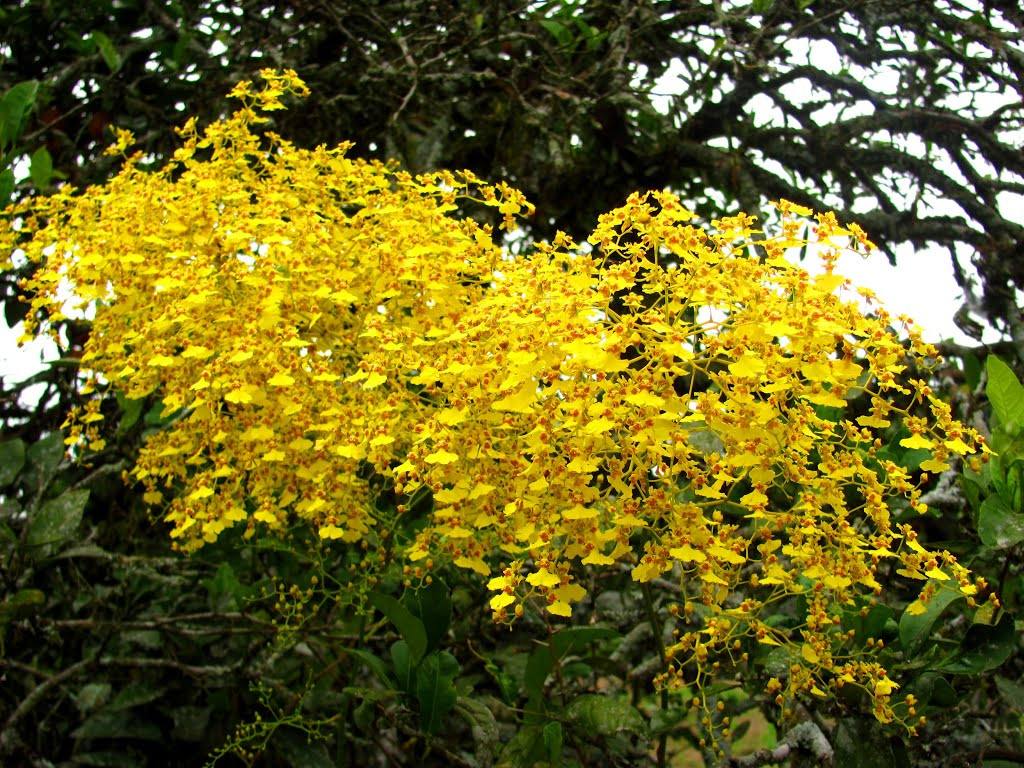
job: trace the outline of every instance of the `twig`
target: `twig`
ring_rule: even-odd
[[[229,675],[241,668],[242,662],[231,665],[221,665],[199,666],[187,664],[168,659],[138,657],[118,658],[109,657],[98,660],[100,666],[120,666],[134,668],[164,668],[176,670],[192,677],[215,677]]]
[[[5,722],[3,729],[0,733],[0,755],[9,754],[14,745],[15,737],[14,729],[18,722],[34,708],[52,688],[59,685],[83,671],[95,663],[95,654],[68,667],[56,674],[45,679],[28,694]]]
[[[662,634],[662,627],[656,613],[649,583],[641,582],[641,589],[644,605],[654,638],[662,670],[667,671],[666,651]],[[658,768],[664,768],[667,764],[667,744],[668,732],[666,731],[660,735],[657,748],[657,762]],[[669,706],[668,692],[666,687],[662,686],[660,694],[660,708],[665,712]]]
[[[764,748],[747,755],[729,758],[725,764],[731,768],[756,768],[767,764],[784,762],[795,751],[803,751],[809,753],[820,765],[830,765],[833,758],[833,748],[820,728],[814,722],[806,721],[797,725],[786,733],[781,743],[772,748]]]

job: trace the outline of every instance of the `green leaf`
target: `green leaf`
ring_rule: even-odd
[[[486,766],[492,765],[500,742],[500,734],[498,724],[493,713],[484,703],[469,697],[460,696],[455,703],[454,712],[465,720],[470,726],[475,745],[474,755],[479,765]]]
[[[940,615],[946,607],[965,596],[953,587],[941,586],[928,602],[923,613],[913,615],[905,610],[899,621],[899,637],[904,653],[908,657],[919,649],[921,645],[927,638]]]
[[[174,725],[171,734],[172,739],[190,742],[203,742],[210,731],[210,718],[213,710],[212,706],[194,706],[187,705],[174,708],[171,712]]]
[[[1024,712],[1024,685],[1018,682],[1002,677],[997,676],[995,679],[996,685],[1004,701],[1019,712]]]
[[[646,721],[641,714],[629,701],[626,697],[591,694],[584,694],[576,698],[566,707],[565,714],[568,720],[579,730],[590,738],[595,734],[605,736],[623,733],[629,733],[645,736],[647,729]]]
[[[659,709],[655,710],[651,717],[650,724],[651,736],[656,737],[666,733],[671,733],[679,728],[688,715],[688,710],[678,707],[673,707],[668,709]],[[733,735],[738,740],[736,733],[736,729],[733,729]]]
[[[507,704],[512,705],[517,697],[518,691],[518,685],[516,679],[505,670],[499,667],[493,659],[484,657],[484,668],[491,676],[497,685],[503,701]]]
[[[538,646],[528,658],[524,679],[524,687],[529,701],[528,708],[535,711],[540,709],[540,703],[543,698],[543,686],[554,665],[554,661],[548,646]]]
[[[834,765],[844,768],[903,768],[909,765],[905,747],[899,739],[887,736],[874,719],[847,717],[840,720],[833,735]]]
[[[415,668],[411,660],[408,644],[402,639],[392,644],[390,651],[392,663],[399,689],[412,695],[415,679]]]
[[[402,638],[406,641],[410,656],[412,666],[416,666],[423,657],[427,647],[427,636],[424,624],[396,599],[380,593],[371,593],[369,597],[369,602],[380,611],[394,624]]]
[[[931,671],[926,671],[911,682],[903,693],[914,694],[922,706],[945,708],[956,706],[959,702],[959,697],[946,678],[939,674]]]
[[[999,622],[993,625],[975,623],[969,628],[956,654],[938,667],[944,671],[954,674],[965,674],[976,675],[998,667],[1004,663],[1013,653],[1016,647],[1016,637],[1014,619],[1008,614],[1004,614]]]
[[[133,717],[130,713],[103,710],[92,716],[71,734],[75,739],[113,739],[117,740],[136,739],[158,742],[164,741],[164,737],[159,726],[151,722],[143,721]]]
[[[13,619],[27,616],[37,612],[37,609],[45,604],[45,593],[40,590],[28,588],[20,590],[0,603],[0,625]]]
[[[136,424],[142,414],[142,410],[145,404],[145,398],[135,399],[130,399],[119,392],[117,395],[117,400],[122,412],[121,420],[118,426],[118,435],[124,435]]]
[[[976,390],[979,385],[981,377],[981,363],[977,356],[971,353],[967,352],[961,355],[966,385],[973,391]]]
[[[144,682],[129,684],[118,693],[107,708],[110,711],[123,711],[146,704],[159,699],[165,694],[164,689],[154,687]]]
[[[427,641],[426,652],[436,650],[440,645],[450,626],[452,615],[452,606],[449,589],[443,581],[435,580],[430,585],[407,593],[401,601],[416,618],[420,619],[425,629]]]
[[[847,630],[854,630],[857,643],[863,643],[870,637],[878,639],[884,636],[887,625],[893,616],[893,610],[887,606],[879,604],[871,607],[863,617],[859,609],[853,608],[843,616],[843,627]]]
[[[0,147],[6,148],[13,144],[21,134],[24,118],[36,99],[39,83],[35,79],[18,83],[9,89],[0,100]]]
[[[997,549],[1004,549],[1015,545],[1024,539],[1024,514],[1013,511],[999,494],[992,494],[983,501],[979,510],[978,525],[978,534],[984,544]]]
[[[594,626],[572,627],[556,633],[550,638],[550,647],[552,655],[556,658],[560,659],[571,653],[575,653],[585,650],[590,643],[620,637],[619,633],[610,628]]]
[[[213,577],[202,582],[208,593],[208,603],[211,610],[221,612],[237,610],[240,606],[246,590],[238,579],[231,565],[222,561]]]
[[[343,652],[361,661],[366,665],[382,684],[389,688],[394,688],[394,682],[387,673],[384,663],[380,658],[366,650],[355,648],[347,648]]]
[[[995,355],[990,355],[986,362],[988,381],[986,393],[1001,426],[1009,433],[1016,434],[1024,425],[1024,386],[1018,381],[1011,368]]]
[[[377,711],[377,704],[393,699],[397,694],[395,690],[382,690],[374,688],[358,687],[345,687],[342,692],[344,696],[357,699],[361,703],[353,710],[352,717],[357,726],[366,733],[372,733]]]
[[[5,487],[13,483],[25,463],[25,444],[19,438],[0,443],[0,487]]]
[[[85,685],[73,696],[76,706],[83,715],[86,715],[103,705],[108,701],[112,688],[111,684],[106,682],[93,682]]]
[[[306,731],[295,728],[281,728],[275,732],[271,743],[277,753],[283,760],[285,765],[295,768],[331,768],[335,765],[328,755],[324,744],[312,740],[312,736]]]
[[[568,47],[572,42],[573,37],[571,30],[563,24],[557,21],[550,19],[542,19],[538,21],[539,25],[555,39],[559,47]]]
[[[26,457],[28,466],[25,471],[25,482],[31,490],[38,493],[49,483],[64,457],[65,450],[63,440],[63,435],[59,432],[52,432],[27,448]]]
[[[47,502],[30,515],[26,540],[30,547],[41,548],[44,553],[48,553],[49,545],[58,544],[67,540],[74,534],[82,518],[83,512],[89,496],[89,491],[84,489],[66,492],[60,496]]]
[[[116,48],[108,36],[102,32],[98,31],[93,31],[91,37],[110,71],[114,73],[120,69],[122,61],[120,56]]]
[[[459,670],[459,666],[455,658],[450,653],[442,651],[432,653],[425,657],[417,670],[416,695],[419,703],[422,728],[428,733],[437,733],[445,716],[454,706],[457,699],[457,694],[453,681]]]
[[[562,753],[564,737],[561,723],[557,721],[550,721],[544,727],[542,733],[543,740],[548,761],[552,765],[557,766],[561,765]]]
[[[42,190],[49,186],[53,173],[53,164],[51,156],[45,146],[39,148],[31,155],[29,173],[33,183],[38,190]]]
[[[0,174],[0,209],[2,209],[10,203],[15,186],[15,177],[12,169],[6,167]]]
[[[519,730],[505,745],[500,755],[498,763],[499,768],[532,768],[538,760],[543,759],[543,743],[541,727],[533,725],[527,725]]]

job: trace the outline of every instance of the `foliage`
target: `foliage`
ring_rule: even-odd
[[[443,764],[635,764],[647,755],[662,765],[685,738],[710,762],[728,759],[747,714],[758,708],[797,749],[834,748],[841,765],[865,739],[862,713],[913,734],[955,699],[956,676],[989,674],[1017,648],[1013,620],[992,592],[976,612],[975,594],[987,587],[947,549],[925,549],[909,520],[929,521],[928,482],[981,449],[964,478],[983,545],[966,548],[984,575],[992,548],[1013,548],[1019,497],[1015,441],[1024,391],[1005,365],[989,362],[989,392],[997,415],[996,458],[926,382],[935,353],[913,330],[869,302],[866,316],[839,275],[810,276],[783,257],[787,250],[812,247],[830,263],[842,247],[871,245],[860,228],[781,200],[778,232],[764,232],[744,213],[703,226],[669,193],[637,195],[606,215],[582,247],[565,234],[511,254],[463,209],[494,209],[507,230],[532,209],[520,192],[464,172],[411,175],[392,166],[347,158],[347,146],[302,151],[264,126],[287,94],[306,92],[295,73],[266,71],[262,89],[244,81],[233,90],[243,106],[201,132],[190,119],[171,162],[149,171],[136,152],[106,185],[23,200],[8,210],[4,248],[34,267],[24,284],[31,328],[56,332],[67,318],[93,313],[65,444],[84,465],[65,465],[60,434],[3,444],[8,589],[3,612],[17,660],[7,670],[37,684],[11,711],[2,734],[7,754],[41,754],[19,723],[50,695],[89,717],[60,747],[76,764],[109,764],[109,740],[127,740],[137,761],[166,734],[148,707],[156,703],[179,719],[240,723],[232,734],[176,736],[224,756],[300,765],[404,760],[395,744],[420,745]],[[96,486],[122,469],[145,493],[100,488],[143,526],[142,501],[155,508],[194,571],[157,588],[148,572],[171,559],[118,555],[101,546],[70,548],[85,520],[109,537],[118,507],[96,508]],[[123,678],[64,691],[75,675],[121,667],[168,672],[135,692]],[[133,597],[127,615],[110,617],[107,595],[81,604],[62,586],[68,580],[117,587]],[[65,651],[32,649],[31,635],[45,627],[99,630]],[[896,756],[904,753],[898,730],[873,729],[869,738]],[[181,672],[204,683],[200,705],[182,703]],[[208,636],[222,665],[180,641]],[[806,723],[806,710],[828,714],[835,726]],[[100,562],[89,575],[78,571],[82,556]],[[123,131],[113,151],[126,152],[134,139]],[[480,626],[486,600],[496,623]]]
[[[1021,149],[1024,16],[1013,0],[906,2],[902,0],[775,0],[692,2],[596,0],[327,3],[262,0],[150,2],[146,0],[84,0],[72,3],[29,0],[0,9],[6,35],[0,90],[37,83],[38,91],[14,156],[53,157],[53,168],[81,186],[107,178],[110,163],[98,162],[112,125],[132,129],[145,152],[168,158],[176,147],[166,128],[192,113],[207,123],[219,116],[221,93],[262,66],[291,66],[313,86],[315,97],[301,115],[278,114],[278,130],[305,146],[351,138],[362,155],[397,159],[414,172],[440,167],[469,168],[484,178],[505,178],[524,191],[545,215],[532,223],[543,237],[557,227],[582,240],[600,213],[617,206],[635,189],[671,187],[702,210],[760,210],[765,199],[789,197],[816,210],[836,209],[844,220],[856,218],[892,256],[899,243],[946,246],[968,297],[962,316],[968,329],[970,312],[1004,329],[1016,324],[1014,288],[1024,285],[1018,249],[1023,234],[1012,194],[1023,190]],[[30,180],[45,191],[44,162]],[[971,262],[981,271],[983,286],[971,286]],[[680,82],[671,88],[662,77],[668,72]]]

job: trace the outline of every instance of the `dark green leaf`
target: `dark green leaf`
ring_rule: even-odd
[[[84,685],[73,697],[76,705],[79,711],[85,716],[104,704],[108,701],[112,688],[111,684],[104,682],[94,682]]]
[[[548,760],[551,765],[557,766],[561,765],[563,743],[564,737],[561,723],[557,721],[551,721],[545,725],[542,732],[544,745]]]
[[[375,722],[377,704],[394,698],[398,694],[393,690],[382,690],[374,688],[358,687],[345,687],[343,691],[344,696],[358,699],[360,703],[353,711],[353,719],[358,727],[367,733],[371,733]]]
[[[159,742],[164,741],[164,737],[159,726],[151,722],[140,720],[134,717],[128,712],[117,712],[104,710],[88,718],[79,728],[72,732],[72,736],[78,739],[135,739]]]
[[[30,515],[26,540],[28,546],[46,551],[49,545],[61,543],[72,537],[81,521],[84,509],[89,496],[89,490],[68,491],[56,498],[48,501]]]
[[[128,432],[138,421],[141,415],[145,400],[144,398],[136,399],[132,399],[128,398],[119,392],[117,396],[118,403],[122,411],[122,415],[118,428],[118,434],[122,435]]]
[[[353,711],[353,720],[357,727],[365,733],[369,734],[373,732],[376,718],[377,703],[373,698],[364,697]]]
[[[952,707],[959,703],[959,696],[944,676],[927,670],[908,685],[904,693],[915,695],[922,706],[945,708]]]
[[[39,84],[35,79],[19,83],[10,88],[0,100],[0,147],[9,147],[20,136],[25,116],[35,101]]]
[[[26,588],[18,591],[0,603],[0,624],[18,618],[25,617],[38,612],[39,608],[45,604],[45,593],[38,589]]]
[[[53,162],[48,150],[44,147],[39,147],[32,155],[30,159],[29,175],[37,190],[42,190],[49,186],[53,172]]]
[[[238,610],[245,593],[245,589],[238,579],[231,565],[223,561],[219,566],[214,576],[204,582],[208,595],[208,603],[211,610],[222,612]]]
[[[380,658],[366,650],[355,648],[349,648],[344,650],[345,654],[350,655],[363,662],[373,673],[382,684],[389,688],[394,686],[394,682],[387,673],[384,663]]]
[[[329,757],[323,744],[312,741],[309,733],[293,728],[283,728],[274,733],[272,744],[278,754],[283,760],[285,765],[295,768],[333,768],[334,763]]]
[[[417,665],[427,649],[427,635],[423,622],[412,614],[404,605],[390,596],[379,593],[372,593],[369,597],[369,602],[386,616],[395,626],[400,634],[407,644],[412,666]]]
[[[965,381],[967,385],[972,391],[977,389],[980,383],[982,367],[980,361],[977,356],[971,353],[964,353],[961,357],[964,373]]]
[[[1005,613],[996,625],[974,624],[969,628],[956,654],[941,665],[939,669],[954,674],[966,674],[975,675],[999,667],[1011,656],[1016,647],[1016,636],[1013,617]]]
[[[986,362],[988,381],[986,393],[1001,426],[1008,432],[1012,434],[1019,432],[1024,423],[1024,386],[1018,381],[1011,368],[995,355],[990,355]]]
[[[500,740],[500,734],[497,722],[491,710],[483,703],[476,699],[464,696],[460,696],[455,703],[454,712],[464,718],[470,726],[475,745],[475,756],[479,765],[484,766],[492,766]]]
[[[901,616],[899,624],[899,633],[900,641],[905,653],[908,657],[917,651],[930,633],[936,621],[945,608],[954,602],[965,597],[953,587],[941,586],[927,603],[924,613],[913,615],[906,611]]]
[[[996,685],[1004,701],[1019,712],[1024,712],[1024,685],[1018,682],[1002,677],[997,676],[995,679]]]
[[[604,736],[622,733],[629,733],[646,736],[647,724],[640,712],[630,703],[626,697],[591,694],[584,694],[574,699],[566,708],[565,713],[568,720],[581,732],[588,735],[599,734]]]
[[[129,684],[118,693],[107,708],[108,711],[122,711],[146,704],[161,698],[165,691],[145,682]]]
[[[495,663],[493,659],[485,658],[484,663],[486,672],[491,675],[498,687],[502,698],[506,704],[513,704],[516,698],[518,691],[517,679],[501,668]]]
[[[27,464],[25,471],[25,482],[34,492],[38,492],[48,484],[64,456],[65,450],[63,440],[63,435],[59,432],[53,432],[28,447],[26,452]]]
[[[560,47],[568,47],[572,42],[572,33],[570,29],[560,22],[550,19],[542,19],[537,22],[552,36]]]
[[[0,487],[5,487],[13,483],[25,463],[25,445],[19,438],[0,443]]]
[[[554,664],[549,648],[545,646],[539,646],[531,654],[527,663],[524,680],[524,687],[530,702],[529,709],[539,709],[540,703],[543,697],[543,688],[547,677],[553,668]]]
[[[430,585],[414,591],[407,592],[402,602],[414,616],[421,620],[425,630],[427,641],[426,652],[437,650],[451,623],[452,607],[449,588],[442,580],[435,580]]]
[[[107,66],[112,73],[117,72],[121,66],[121,58],[116,48],[108,36],[102,32],[98,31],[93,31],[91,36]]]
[[[684,721],[688,714],[687,710],[677,707],[673,707],[665,710],[659,709],[652,714],[650,722],[651,737],[660,735],[664,733],[670,733],[676,729]]]
[[[865,642],[868,638],[882,638],[885,633],[887,623],[893,616],[892,609],[884,605],[875,605],[870,608],[865,616],[861,616],[859,611],[854,611],[849,624],[850,628],[854,629],[856,640],[861,643]]]
[[[437,733],[445,716],[454,706],[457,699],[457,694],[453,681],[459,670],[459,665],[453,656],[449,653],[443,651],[432,653],[425,657],[417,670],[416,679],[416,695],[419,703],[422,728],[428,733]]]
[[[835,751],[833,765],[845,768],[903,768],[909,764],[905,748],[898,739],[888,737],[876,721],[863,718],[846,717],[840,720],[833,735],[833,746]]]
[[[412,695],[415,679],[415,669],[410,657],[410,652],[406,641],[400,640],[392,644],[390,651],[391,659],[399,689]]]
[[[619,637],[619,633],[611,628],[592,626],[572,627],[556,633],[551,637],[550,642],[551,653],[558,659],[562,658],[571,653],[578,653],[585,650],[590,643]]]
[[[984,544],[999,549],[1004,549],[1015,545],[1024,539],[1024,514],[1013,511],[1002,497],[997,494],[992,494],[983,501],[979,510],[978,525],[978,534]]]
[[[543,751],[544,745],[540,726],[527,725],[520,729],[505,745],[500,755],[498,763],[499,768],[532,768],[537,761],[543,759]]]
[[[202,742],[209,731],[209,723],[212,710],[211,706],[181,706],[174,709],[171,713],[174,724],[171,736],[175,739],[190,742]]]
[[[10,203],[15,186],[15,178],[12,169],[6,168],[0,172],[0,209],[2,209]],[[9,323],[9,325],[14,325],[14,323]]]

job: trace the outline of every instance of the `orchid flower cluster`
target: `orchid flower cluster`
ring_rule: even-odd
[[[0,239],[4,250],[39,264],[22,288],[34,307],[27,335],[51,332],[68,316],[95,313],[82,361],[85,393],[97,392],[69,421],[67,442],[74,450],[103,449],[101,393],[159,398],[170,423],[148,438],[130,472],[182,551],[194,551],[237,526],[246,537],[279,535],[295,523],[313,527],[327,546],[376,543],[383,514],[371,476],[393,488],[398,516],[429,495],[428,520],[404,547],[409,562],[467,569],[487,583],[494,620],[511,623],[528,609],[566,618],[600,586],[601,574],[628,571],[635,582],[669,581],[680,597],[670,614],[677,627],[660,683],[670,689],[708,679],[753,643],[792,648],[791,674],[768,685],[781,702],[797,696],[832,696],[845,684],[866,690],[879,720],[892,720],[896,688],[883,666],[840,627],[840,612],[885,592],[889,572],[922,582],[922,597],[907,610],[923,611],[931,594],[947,588],[972,597],[980,586],[950,553],[927,551],[897,512],[923,510],[922,485],[960,458],[985,451],[978,432],[959,423],[927,383],[907,373],[937,356],[906,319],[894,319],[832,269],[842,250],[873,247],[859,227],[781,200],[772,232],[742,212],[703,225],[669,192],[638,193],[600,219],[586,243],[561,234],[515,254],[465,211],[492,209],[503,231],[534,210],[512,186],[486,184],[469,172],[411,175],[391,165],[352,158],[347,145],[301,150],[267,128],[268,113],[307,89],[295,73],[264,71],[262,87],[244,81],[231,92],[242,106],[200,132],[193,118],[180,129],[181,146],[163,167],[148,171],[123,131],[111,151],[126,155],[122,171],[102,186],[27,199],[8,209]],[[825,271],[813,277],[789,257],[803,247],[822,254]],[[780,603],[796,594],[805,613],[786,626],[771,619]],[[926,452],[913,472],[900,463],[892,446]]]

